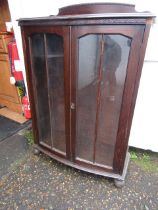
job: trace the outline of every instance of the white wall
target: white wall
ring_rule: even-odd
[[[156,18],[155,24],[153,24],[150,35],[143,69],[140,84],[135,110],[132,126],[130,137],[130,145],[133,146],[145,149],[149,149],[158,152],[158,134],[157,130],[158,122],[158,96],[157,92],[158,88],[158,46],[157,42],[158,32],[158,24]],[[36,0],[8,0],[9,5],[10,9],[13,26],[18,47],[21,61],[21,67],[24,71],[24,66],[23,57],[21,37],[20,30],[16,21],[17,19],[25,17],[32,17],[54,15],[58,13],[58,8],[71,4],[90,2],[100,2],[100,0],[78,0],[80,1],[72,0],[46,0],[42,1]],[[107,0],[107,2],[118,2],[135,4],[138,11],[151,11],[158,16],[158,8],[155,0],[146,1],[138,0],[132,0],[122,1],[118,0],[110,1],[112,0]],[[25,70],[24,75],[25,77]]]
[[[158,19],[156,18],[154,23],[151,28],[150,34],[147,47],[140,83],[136,104],[130,136],[129,143],[132,146],[140,148],[147,149],[158,152],[158,96],[157,92],[158,88],[158,47],[157,43],[158,31]],[[158,17],[158,8],[155,0],[145,1],[137,0],[136,7],[137,10],[151,11]]]

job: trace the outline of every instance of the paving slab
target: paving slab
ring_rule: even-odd
[[[11,164],[17,161],[23,157],[26,153],[28,149],[28,146],[26,138],[24,138],[24,136],[17,134],[14,135],[5,139],[4,141],[0,142],[0,177],[1,177],[9,172],[9,171]]]

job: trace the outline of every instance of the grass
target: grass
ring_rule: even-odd
[[[11,164],[8,171],[16,171],[17,168],[21,165],[23,165],[26,160],[26,156],[25,156],[22,158],[18,159]]]
[[[131,160],[135,162],[135,164],[139,166],[139,167],[145,171],[153,173],[158,173],[158,153],[154,153],[150,151],[145,151],[137,149],[131,148],[130,149]]]
[[[32,130],[27,130],[24,134],[25,138],[26,138],[29,145],[33,145],[34,141],[33,134]]]

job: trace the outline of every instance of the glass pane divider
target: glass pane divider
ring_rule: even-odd
[[[29,51],[30,59],[31,69],[33,70],[34,69],[33,66],[33,62],[32,57],[33,59],[32,53],[32,49],[31,45],[32,45],[31,41],[32,41],[29,35],[28,39]],[[39,112],[38,108],[37,103],[35,103],[35,107],[37,120],[38,127],[40,127],[39,124],[39,117],[37,113]],[[36,87],[33,92],[35,100],[37,100],[37,92]],[[34,71],[32,71],[32,83],[35,82],[35,78]],[[40,133],[40,129],[38,129],[38,142],[40,142],[41,138],[40,140],[41,134]]]
[[[99,55],[99,60],[98,75],[98,82],[97,93],[97,97],[96,101],[97,99],[96,113],[95,128],[94,144],[93,149],[93,163],[95,163],[96,149],[97,136],[98,130],[99,113],[100,106],[101,96],[101,87],[100,89],[102,78],[102,73],[103,61],[104,49],[105,51],[104,47],[105,49],[103,35],[102,33],[101,38],[100,48],[99,52],[100,50]]]
[[[105,168],[113,168],[113,160],[115,149],[115,144],[117,136],[118,125],[119,121],[121,104],[128,66],[127,66],[129,55],[130,47],[129,43],[130,39],[123,35],[117,34],[111,34],[102,33],[98,34],[90,34],[83,36],[79,39],[79,52],[78,71],[76,87],[77,87],[76,103],[77,109],[76,116],[76,128],[75,157],[76,161],[79,160],[82,162],[88,161],[90,164],[102,167],[105,165]]]
[[[44,34],[44,53],[45,59],[46,75],[47,75],[46,78],[47,82],[46,80],[47,83],[48,97],[49,112],[50,114],[50,121],[51,127],[50,125],[51,129],[51,149],[53,146],[53,125],[52,118],[53,120],[52,115],[52,111],[51,107],[52,107],[50,96],[49,80],[48,64],[48,60],[46,59],[48,59],[47,54],[48,56],[47,43],[47,38],[45,32]]]

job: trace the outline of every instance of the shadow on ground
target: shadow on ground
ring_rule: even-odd
[[[65,210],[69,208],[75,210],[87,210],[85,209],[94,210],[137,210],[158,210],[158,172],[156,171],[144,170],[135,160],[131,160],[127,175],[125,188],[117,189],[113,184],[113,180],[83,172],[63,165],[51,159],[43,154],[36,156],[33,155],[31,147],[24,146],[20,157],[16,156],[14,161],[8,164],[8,169],[0,180],[0,209],[14,210],[16,209],[25,210],[36,210],[45,209]],[[26,144],[26,140],[24,137],[20,140],[25,142]],[[18,140],[18,134],[13,137]]]

